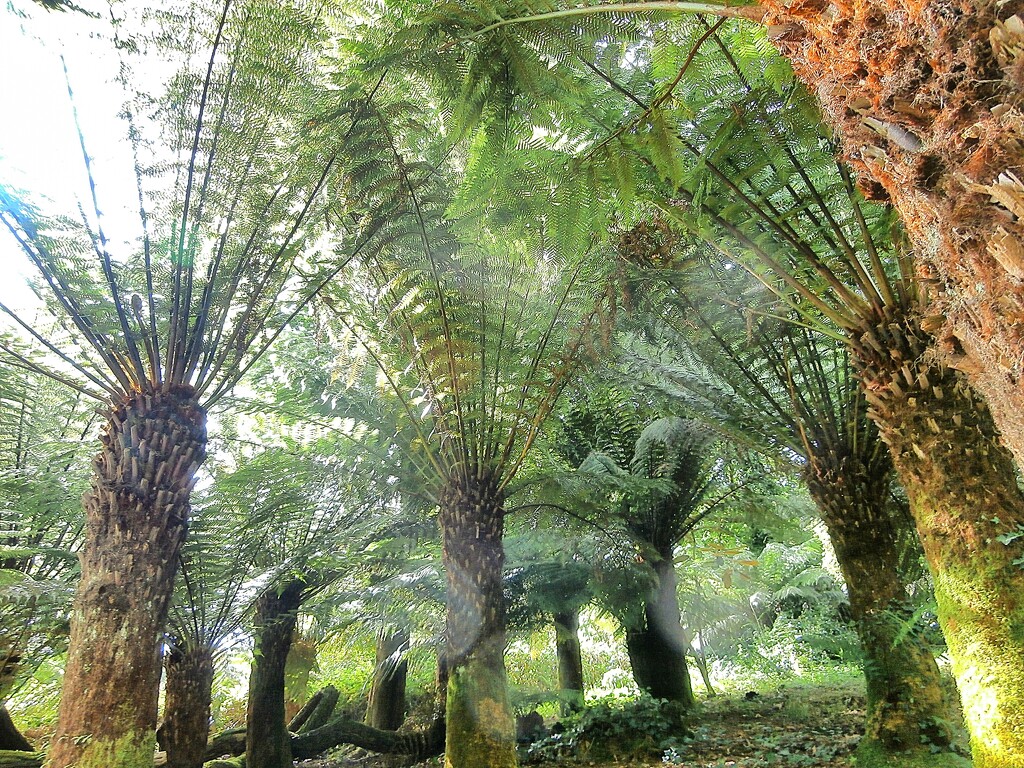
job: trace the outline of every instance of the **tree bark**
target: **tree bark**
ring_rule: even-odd
[[[297,578],[290,581],[279,590],[271,587],[257,599],[255,618],[256,640],[249,690],[246,723],[246,760],[248,768],[292,768],[291,740],[286,725],[285,700],[285,668],[299,609],[307,583]]]
[[[585,691],[584,684],[581,648],[579,637],[579,611],[577,609],[569,612],[554,614],[553,619],[555,630],[555,645],[558,668],[558,682],[560,693],[564,696],[562,710],[564,715],[583,708]]]
[[[875,745],[896,760],[896,753],[921,749],[928,745],[947,748],[952,738],[945,721],[949,713],[942,691],[938,668],[920,630],[902,626],[910,618],[905,585],[899,567],[901,560],[898,532],[887,506],[890,464],[884,455],[870,465],[854,456],[829,453],[811,458],[807,474],[808,488],[821,513],[848,589],[850,610],[863,652],[867,697],[866,727],[862,747],[868,750]],[[870,445],[863,446],[871,455]]]
[[[167,768],[202,768],[209,734],[210,717],[214,668],[212,647],[204,645],[197,647],[172,647],[165,659],[165,698],[164,715],[160,733],[164,748],[167,754]]]
[[[378,632],[376,648],[376,661],[369,694],[365,720],[368,725],[381,730],[397,730],[405,719],[406,707],[406,684],[408,663],[405,656],[409,643],[409,630],[383,627]]]
[[[1024,765],[1024,568],[1024,504],[1010,453],[1001,445],[990,412],[961,372],[945,366],[917,317],[893,317],[853,343],[872,417],[889,447],[906,492],[934,582],[939,615],[963,704],[976,768],[1011,768]],[[877,334],[885,334],[886,344],[877,346]]]
[[[689,709],[696,704],[685,653],[687,647],[681,625],[681,616],[676,595],[677,582],[671,548],[659,553],[658,560],[652,564],[658,580],[644,605],[645,625],[641,630],[627,631],[627,647],[635,680],[640,688],[655,698],[676,702]]]
[[[25,751],[30,752],[35,749],[32,745],[17,728],[12,719],[8,710],[5,705],[0,705],[0,751]]]
[[[936,312],[947,362],[965,371],[992,408],[995,421],[1020,466],[1024,466],[1024,192],[1020,145],[1024,140],[1024,115],[1021,108],[1024,28],[1019,2],[932,0],[895,4],[886,0],[867,0],[857,4],[764,0],[765,20],[779,49],[791,61],[798,76],[819,97],[827,124],[841,140],[845,160],[861,172],[861,185],[869,197],[891,200],[906,225],[916,250],[939,285]]]
[[[71,634],[57,730],[48,755],[52,768],[150,768],[153,759],[160,670],[159,642],[168,610],[180,546],[186,530],[190,494],[196,470],[205,458],[205,414],[188,386],[166,386],[158,392],[140,393],[111,407],[101,441],[101,450],[94,460],[92,486],[83,499],[86,520],[85,541],[80,552],[81,576],[71,616]]]
[[[443,545],[442,555],[447,577],[447,661],[449,671],[446,712],[447,730],[445,757],[446,768],[503,768],[517,765],[514,722],[509,700],[503,654],[506,637],[504,597],[502,587],[504,502],[492,479],[475,478],[464,485],[454,480],[442,493],[439,516]]]
[[[287,725],[288,731],[294,733],[301,733],[313,730],[325,724],[331,719],[340,697],[339,691],[333,686],[328,685],[315,694]]]

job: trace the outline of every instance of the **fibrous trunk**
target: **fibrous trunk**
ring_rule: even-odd
[[[868,399],[873,404],[869,413],[889,447],[907,495],[934,583],[939,615],[963,704],[976,768],[1009,768],[1024,765],[1024,568],[1024,500],[1019,489],[1011,454],[1000,445],[990,412],[963,375],[942,363],[919,319],[913,316],[895,317],[864,334],[853,346]],[[878,334],[885,334],[884,353],[879,352]]]
[[[933,0],[899,4],[885,0],[839,3],[765,0],[766,22],[781,52],[793,63],[796,73],[820,99],[826,121],[842,142],[844,158],[861,173],[861,186],[872,197],[893,201],[919,254],[940,287],[935,322],[942,327],[942,345],[948,361],[965,371],[990,405],[999,428],[1020,465],[1024,466],[1024,207],[1024,165],[1020,148],[1024,139],[1024,29],[1020,4],[989,0]]]
[[[202,768],[209,734],[210,716],[214,668],[212,647],[202,644],[197,646],[171,647],[164,661],[165,673],[165,693],[164,714],[160,732],[162,745],[166,752],[168,768]]]
[[[150,768],[153,760],[160,668],[159,644],[172,592],[178,553],[186,530],[190,494],[196,471],[205,456],[205,414],[188,386],[169,386],[159,391],[136,394],[111,408],[101,439],[102,449],[93,461],[93,483],[83,499],[86,519],[85,538],[80,554],[81,576],[72,612],[70,642],[57,730],[49,755],[51,766],[86,768]]]
[[[514,722],[509,701],[503,654],[506,636],[504,599],[502,590],[504,501],[490,479],[451,482],[442,495],[439,518],[443,541],[443,558],[447,580],[447,657],[448,671],[446,719],[447,723],[445,763],[448,768],[499,768],[516,765]]]
[[[408,664],[405,656],[409,642],[409,634],[408,630],[383,627],[378,632],[376,648],[376,661],[367,704],[366,723],[375,728],[383,730],[398,730],[405,718],[406,681]]]
[[[246,724],[246,761],[248,768],[292,768],[291,740],[286,725],[285,696],[285,669],[299,610],[306,585],[302,580],[291,580],[282,589],[270,588],[257,599],[255,618],[256,638],[248,698]]]
[[[811,461],[808,473],[808,488],[823,517],[847,586],[850,610],[863,652],[867,694],[867,711],[864,746],[871,741],[890,755],[931,745],[942,749],[951,743],[946,723],[947,712],[937,666],[921,632],[913,623],[899,566],[902,558],[898,528],[887,505],[889,462],[873,468],[853,456],[828,455]]]
[[[627,632],[627,647],[634,676],[639,687],[655,698],[673,701],[688,708],[694,706],[695,700],[685,655],[687,645],[681,625],[681,616],[676,595],[676,577],[671,548],[666,548],[653,565],[657,578],[657,583],[645,603],[645,627]]]
[[[555,614],[553,620],[555,631],[556,653],[558,667],[558,682],[561,695],[565,697],[563,701],[563,713],[567,714],[582,708],[584,701],[584,685],[581,646],[579,636],[579,609]]]

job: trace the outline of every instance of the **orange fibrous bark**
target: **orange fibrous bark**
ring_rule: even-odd
[[[1024,217],[1024,10],[1021,3],[971,2],[964,0],[857,0],[849,2],[767,0],[765,21],[778,48],[792,63],[798,77],[818,95],[826,122],[841,140],[844,159],[859,171],[861,189],[870,197],[889,199],[900,213],[920,258],[921,277],[933,287],[934,312],[945,320],[938,338],[949,363],[966,372],[988,401],[1006,443],[1020,463],[1024,463]]]

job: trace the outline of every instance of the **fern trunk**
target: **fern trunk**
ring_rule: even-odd
[[[1024,568],[1024,504],[1011,454],[1001,446],[989,409],[961,373],[946,366],[933,348],[930,335],[921,330],[920,319],[912,315],[892,319],[867,332],[852,344],[861,369],[862,382],[872,406],[869,413],[889,447],[908,497],[934,583],[941,622],[963,704],[976,768],[1018,768],[1024,764]],[[878,335],[884,334],[886,345],[879,344]]]
[[[627,632],[627,647],[634,676],[639,687],[655,698],[671,700],[689,709],[696,703],[685,654],[688,645],[681,626],[681,617],[676,594],[677,581],[671,547],[663,550],[654,566],[657,583],[644,604],[645,624],[643,628]]]
[[[502,497],[489,480],[476,480],[463,484],[452,482],[442,494],[439,517],[447,582],[447,661],[449,672],[447,687],[445,764],[447,768],[505,768],[516,765],[515,733],[503,656],[506,637],[505,610],[502,585],[504,508]]]
[[[270,588],[257,599],[255,614],[256,641],[248,697],[246,719],[246,763],[249,768],[292,768],[291,738],[286,725],[285,688],[285,670],[298,614],[306,584],[300,580],[291,580],[280,590]]]
[[[167,754],[167,768],[202,768],[204,761],[209,733],[214,668],[212,647],[204,644],[196,647],[174,648],[169,651],[165,660],[165,701],[163,721],[160,730],[162,745]]]
[[[84,497],[86,525],[84,543],[80,552],[81,576],[71,616],[71,635],[57,730],[49,751],[49,765],[83,768],[151,768],[154,754],[158,691],[161,669],[159,646],[173,588],[178,553],[186,531],[190,494],[196,470],[205,457],[205,414],[188,386],[171,387],[153,393],[137,394],[111,408],[101,439],[102,449],[93,461],[93,484]]]
[[[561,695],[565,697],[562,708],[564,715],[582,708],[585,694],[581,648],[579,636],[579,609],[576,610],[555,614],[553,620],[555,631],[556,653],[558,668],[558,682]]]
[[[945,359],[965,371],[991,407],[994,419],[1020,466],[1024,466],[1024,292],[1020,288],[1024,273],[1024,200],[1020,146],[1024,139],[1020,108],[1024,62],[1024,28],[1020,4],[986,0],[930,0],[895,5],[883,0],[836,4],[765,0],[766,24],[778,32],[773,40],[821,102],[825,121],[841,140],[845,160],[857,169],[868,197],[891,201],[903,219],[917,252],[946,289],[938,292],[936,312]]]
[[[0,751],[33,751],[34,747],[18,729],[12,719],[8,710],[5,705],[0,705]]]
[[[409,631],[402,629],[395,630],[384,627],[379,630],[376,645],[376,661],[369,694],[365,720],[368,725],[381,730],[397,730],[405,720],[406,688],[408,663],[404,655],[409,643]]]
[[[823,517],[847,586],[851,613],[863,652],[867,695],[866,727],[860,747],[886,753],[895,766],[899,764],[899,753],[927,747],[948,748],[952,737],[945,722],[948,712],[942,691],[938,668],[920,629],[912,624],[905,585],[899,567],[901,557],[898,534],[887,506],[889,463],[874,470],[854,457],[830,456],[812,463],[808,478],[808,488]]]

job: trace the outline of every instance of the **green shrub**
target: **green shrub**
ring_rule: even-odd
[[[645,696],[633,699],[608,698],[593,703],[580,713],[570,716],[562,721],[563,733],[554,733],[529,747],[527,762],[536,763],[568,757],[586,758],[597,760],[643,759],[660,756],[668,749],[680,743],[686,736],[684,721],[685,710],[678,704]]]

